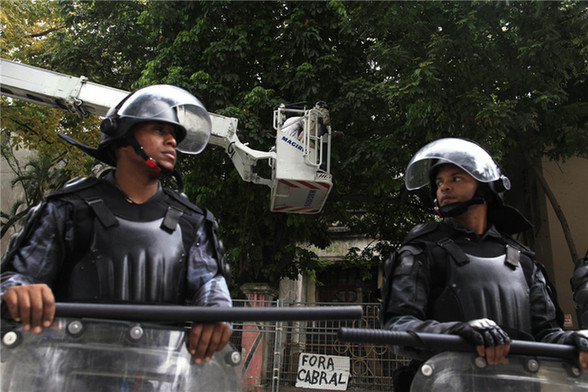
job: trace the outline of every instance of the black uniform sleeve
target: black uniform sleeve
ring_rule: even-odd
[[[43,202],[31,212],[24,227],[12,240],[8,251],[2,260],[2,270],[0,278],[2,295],[10,286],[45,283],[51,286],[61,268],[66,252],[66,237],[72,234],[68,231],[69,225],[70,210],[68,205],[58,202]]]
[[[210,215],[207,219],[203,219],[196,231],[196,238],[189,251],[187,277],[189,298],[192,304],[202,306],[214,306],[231,307],[232,303],[226,277],[229,273],[222,270],[225,265],[224,254],[222,250],[222,244],[218,238],[218,226],[215,219]]]
[[[426,259],[425,251],[414,246],[405,245],[394,254],[389,262],[394,264],[389,269],[389,275],[385,277],[388,282],[387,292],[383,294],[386,305],[384,319],[384,325],[386,329],[402,331],[410,330],[418,332],[445,333],[457,323],[442,323],[432,320],[427,320],[427,311],[432,279],[430,266]]]
[[[439,322],[435,320],[427,319],[427,311],[432,279],[430,266],[426,259],[426,252],[416,246],[406,245],[395,252],[387,262],[383,297],[385,306],[383,320],[383,328],[394,331],[407,331],[450,334],[460,322]],[[418,359],[430,357],[430,352],[419,350],[406,349],[401,351],[397,348],[398,353]]]

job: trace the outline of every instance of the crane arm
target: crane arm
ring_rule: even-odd
[[[90,114],[105,116],[109,109],[127,96],[130,92],[90,82],[85,76],[76,77],[0,58],[0,86],[2,95],[70,112],[80,116],[86,116]],[[253,150],[239,140],[237,133],[238,119],[210,113],[212,124],[210,143],[224,148],[244,181],[252,182],[271,186],[271,180],[259,177],[254,170],[258,160],[275,158],[275,153]]]

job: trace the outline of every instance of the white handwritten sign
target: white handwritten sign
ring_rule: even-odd
[[[301,353],[299,359],[299,363],[296,383],[296,387],[303,388],[327,390],[346,390],[348,385],[350,362],[349,357],[343,356],[333,356],[314,354]]]

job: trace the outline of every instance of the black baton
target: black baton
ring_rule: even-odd
[[[362,306],[332,306],[273,308],[249,307],[230,308],[226,307],[211,307],[164,305],[102,304],[76,303],[56,303],[55,317],[89,318],[134,321],[179,322],[191,321],[198,322],[218,322],[222,321],[231,322],[258,321],[306,321],[329,320],[351,320],[360,319],[363,314]]]
[[[474,347],[463,338],[456,335],[392,331],[372,329],[340,328],[337,333],[338,340],[342,341],[411,347],[427,348],[440,351],[469,352],[474,352]],[[516,340],[510,342],[510,349],[509,353],[515,355],[527,355],[549,357],[553,357],[577,361],[578,359],[578,351],[575,346],[558,344]]]

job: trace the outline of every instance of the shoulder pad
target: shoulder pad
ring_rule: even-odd
[[[190,201],[186,195],[175,190],[167,188],[164,188],[163,191],[175,201],[190,210],[201,215],[205,215],[208,219],[208,216],[204,209],[197,206]]]
[[[84,189],[87,189],[92,187],[99,183],[101,180],[95,177],[77,177],[70,180],[61,188],[53,192],[47,196],[47,199],[56,198],[65,195],[74,193]]]
[[[408,234],[402,243],[405,244],[415,239],[422,237],[426,235],[437,231],[441,226],[440,222],[429,222],[421,224],[414,227]]]
[[[423,249],[422,248],[411,245],[402,245],[397,251],[398,254],[404,253],[405,252],[410,253],[410,254],[415,256],[420,254],[423,253]]]
[[[585,284],[588,284],[588,263],[586,263],[576,268],[572,276],[571,281],[572,288],[574,291],[581,286]]]
[[[423,253],[423,249],[416,246],[410,245],[402,245],[392,253],[392,254],[385,262],[385,271],[386,275],[390,275],[392,271],[400,261],[404,258],[408,256],[416,256]]]

